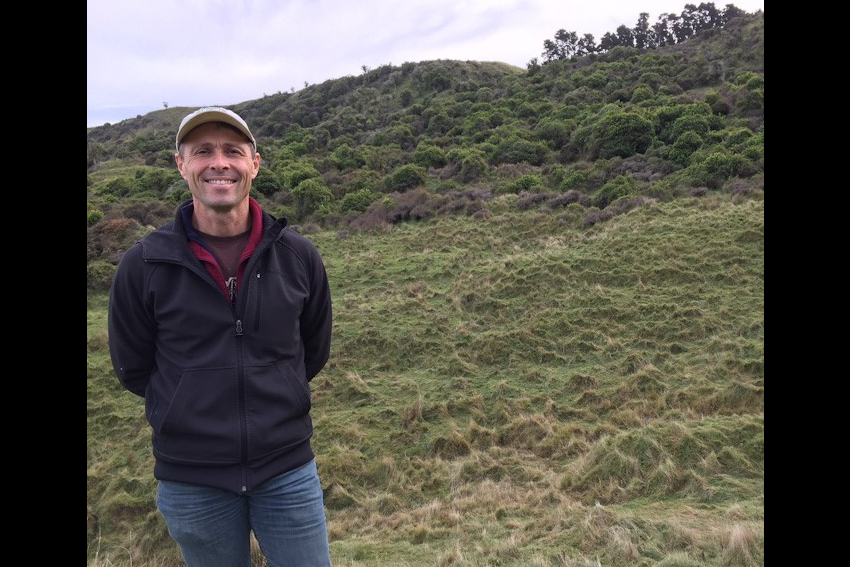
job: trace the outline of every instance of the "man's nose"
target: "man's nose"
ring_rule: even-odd
[[[211,163],[211,167],[215,169],[221,169],[229,167],[228,161],[224,152],[217,150],[213,152],[213,157]]]

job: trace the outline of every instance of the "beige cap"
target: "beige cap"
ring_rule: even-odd
[[[176,146],[179,152],[179,146],[183,138],[192,130],[201,125],[212,122],[222,122],[230,125],[241,131],[249,140],[256,151],[256,142],[245,121],[237,114],[223,107],[203,107],[184,117],[181,123],[176,136]]]

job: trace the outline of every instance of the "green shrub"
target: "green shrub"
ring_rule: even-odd
[[[670,160],[678,164],[685,166],[689,164],[690,158],[693,153],[702,146],[703,141],[699,134],[693,131],[687,131],[680,135],[674,144],[669,156]]]
[[[499,193],[541,192],[546,188],[544,180],[541,176],[533,174],[527,174],[520,177],[511,182],[506,184],[499,189]]]
[[[190,198],[191,194],[185,181],[181,179],[180,182],[174,184],[168,189],[164,197],[166,202],[176,205],[181,203]]]
[[[342,144],[334,149],[329,156],[331,163],[337,168],[343,171],[348,171],[362,167],[366,161],[362,153],[353,149],[347,144]]]
[[[291,191],[296,203],[298,217],[302,219],[312,214],[320,213],[327,209],[333,200],[333,196],[330,190],[324,182],[319,179],[311,178],[301,182]]]
[[[468,137],[475,142],[479,142],[484,140],[489,132],[494,126],[490,119],[490,113],[479,111],[467,116],[463,122],[462,127],[464,136]]]
[[[346,176],[345,190],[345,194],[358,191],[363,189],[374,190],[379,187],[382,179],[379,173],[370,169],[360,169]]]
[[[708,117],[704,115],[684,114],[675,120],[672,126],[670,135],[672,140],[677,140],[680,136],[686,132],[693,132],[702,137],[707,135],[709,131],[709,122]]]
[[[590,175],[590,171],[586,169],[578,169],[571,172],[565,176],[560,186],[561,191],[565,191],[581,187],[585,185]]]
[[[489,87],[482,87],[477,90],[475,95],[476,101],[481,102],[490,102],[493,98],[493,90]]]
[[[540,142],[534,142],[515,137],[503,140],[496,146],[496,153],[493,159],[494,163],[520,163],[524,162],[533,165],[541,165],[545,160],[549,151],[546,145]]]
[[[340,202],[340,212],[361,212],[366,211],[373,201],[377,198],[377,194],[368,189],[363,189],[344,195]]]
[[[739,145],[746,143],[756,135],[748,128],[743,127],[737,128],[729,129],[724,132],[724,145],[729,148],[732,149]]]
[[[281,183],[279,181],[276,174],[271,169],[261,165],[258,173],[251,186],[265,196],[270,196],[282,189]]]
[[[599,89],[605,86],[608,81],[608,76],[600,70],[597,70],[592,73],[586,77],[584,81],[584,85],[593,89]]]
[[[87,226],[91,227],[98,222],[104,217],[104,213],[97,209],[93,209],[87,212]]]
[[[713,189],[717,189],[728,179],[739,174],[745,166],[746,159],[742,156],[725,154],[720,152],[713,152],[707,156],[704,160],[696,164],[695,174],[698,184],[706,186]]]
[[[460,157],[460,170],[458,176],[461,182],[467,182],[475,180],[484,175],[488,168],[488,164],[482,152],[478,150],[470,150],[461,152]]]
[[[596,124],[592,131],[591,148],[591,153],[603,159],[618,157],[626,158],[636,154],[644,153],[651,145],[653,138],[653,125],[648,119],[634,112],[616,110],[604,114]]]
[[[637,192],[637,186],[635,181],[632,177],[625,175],[620,175],[604,184],[599,190],[594,197],[594,205],[602,209],[614,201],[623,197],[634,196]]]
[[[551,147],[558,148],[568,143],[572,130],[577,126],[574,120],[567,121],[549,118],[543,118],[534,129],[534,134],[539,140],[550,143]]]
[[[157,153],[155,158],[152,164],[157,167],[166,167],[173,168],[175,167],[174,154],[174,149],[170,148],[168,149],[164,149]]]
[[[764,133],[759,133],[749,138],[743,146],[743,150],[740,154],[758,165],[763,169],[764,153]]]
[[[633,103],[637,103],[647,101],[652,99],[654,95],[652,89],[644,85],[641,85],[634,89],[629,100]]]
[[[655,119],[658,139],[666,143],[673,143],[682,132],[692,129],[703,136],[714,124],[712,120],[713,115],[711,107],[705,102],[699,101],[689,104],[672,105],[659,108],[655,113]],[[717,117],[721,122],[723,118]]]
[[[415,135],[413,130],[409,124],[397,124],[390,128],[387,132],[388,139],[386,143],[393,143],[407,150],[412,149],[415,144]]]
[[[647,86],[650,90],[650,92],[657,89],[663,83],[663,79],[659,73],[653,71],[651,72],[647,72],[641,75],[638,80],[639,84]]]
[[[297,214],[295,207],[287,205],[281,204],[276,204],[268,208],[269,212],[276,218],[292,219],[296,218]]]
[[[427,178],[427,172],[422,166],[414,164],[407,164],[401,166],[391,173],[386,180],[386,187],[388,191],[397,191],[402,192],[424,184]]]
[[[94,193],[100,195],[111,195],[117,197],[125,197],[131,193],[133,188],[133,181],[126,177],[119,177],[104,182],[95,186]]]
[[[87,264],[87,289],[93,291],[107,291],[109,290],[116,271],[116,266],[109,262],[104,260],[97,260]]]
[[[764,88],[764,76],[754,72],[748,71],[737,74],[731,82],[736,85],[745,87],[751,90],[762,89]]]
[[[380,146],[368,146],[364,147],[364,156],[366,160],[365,167],[369,168],[377,172],[387,173],[404,164],[408,163],[408,154],[395,144]]]
[[[738,97],[735,104],[738,109],[744,111],[764,111],[764,94],[763,89],[755,90],[747,90],[745,89]]]
[[[441,111],[429,116],[426,129],[427,134],[433,136],[447,133],[454,125],[455,121],[451,118],[448,115],[445,111]]]
[[[445,166],[448,161],[444,150],[428,142],[423,142],[418,145],[414,151],[412,157],[414,163],[426,168],[431,167],[439,168]]]
[[[297,162],[284,167],[277,174],[282,178],[284,187],[293,189],[299,185],[304,181],[310,179],[318,178],[320,174],[313,165],[305,162]]]

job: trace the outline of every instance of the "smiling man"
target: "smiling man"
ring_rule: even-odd
[[[311,444],[312,432],[310,383],[329,359],[332,323],[331,295],[324,263],[313,243],[264,211],[249,192],[261,164],[255,140],[243,118],[222,107],[205,107],[185,117],[177,131],[175,162],[193,197],[178,207],[174,221],[152,232],[127,251],[119,264],[111,290],[109,308],[109,345],[114,369],[123,388],[145,398],[146,416],[151,428],[158,491],[157,504],[189,567],[251,567],[250,535],[253,531],[270,567],[327,567],[331,565],[322,490]]]

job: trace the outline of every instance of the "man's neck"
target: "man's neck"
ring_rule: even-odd
[[[251,225],[251,219],[249,201],[245,200],[244,205],[240,204],[238,207],[224,211],[219,211],[212,209],[198,206],[197,201],[194,208],[192,220],[193,227],[199,231],[206,234],[223,237],[239,235],[250,229]]]

